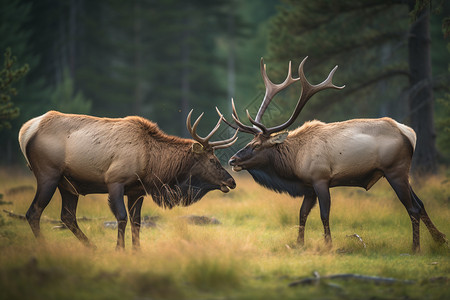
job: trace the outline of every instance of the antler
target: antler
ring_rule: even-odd
[[[338,67],[337,64],[331,71],[328,76],[323,82],[316,85],[313,85],[309,83],[304,74],[303,67],[305,62],[308,57],[307,55],[300,64],[298,69],[299,77],[302,87],[302,91],[297,104],[290,118],[284,123],[278,126],[273,127],[267,130],[267,134],[281,131],[285,129],[291,125],[296,119],[306,103],[312,96],[318,92],[329,88],[338,89],[344,89],[345,85],[338,87],[332,83],[333,76]]]
[[[295,120],[308,100],[316,93],[327,88],[342,89],[346,86],[339,87],[333,84],[332,81],[333,76],[338,66],[337,66],[331,71],[326,80],[319,84],[315,85],[311,85],[306,78],[303,71],[303,66],[307,58],[306,56],[300,64],[298,69],[299,77],[295,78],[292,77],[291,62],[289,62],[288,73],[286,79],[281,84],[274,84],[268,77],[266,71],[266,66],[264,63],[263,58],[261,58],[261,72],[266,89],[265,95],[258,111],[255,119],[252,119],[247,109],[246,112],[250,122],[254,125],[253,127],[243,124],[238,118],[233,99],[232,100],[232,104],[233,112],[232,116],[236,123],[235,126],[224,119],[225,123],[234,128],[249,133],[256,134],[261,133],[265,135],[269,135],[275,132],[281,131],[290,126]],[[275,95],[292,84],[292,83],[300,81],[302,85],[302,91],[294,111],[288,121],[278,126],[267,128],[261,123],[262,116]],[[219,116],[223,117],[218,110]]]
[[[256,134],[261,132],[261,130],[255,127],[245,125],[240,121],[236,111],[233,98],[231,100],[233,113],[232,114],[233,120],[237,123],[235,124],[231,123],[224,118],[222,113],[221,113],[217,107],[216,106],[216,111],[226,124],[234,129],[239,130],[242,132],[250,133],[252,134]]]
[[[193,108],[189,113],[186,120],[186,124],[187,128],[194,140],[200,143],[204,148],[221,149],[228,147],[234,144],[237,140],[237,135],[238,129],[235,133],[231,138],[225,140],[219,141],[209,142],[209,140],[217,131],[224,116],[220,116],[219,120],[216,125],[212,130],[207,136],[203,138],[199,136],[196,132],[197,127],[204,113],[201,114],[195,121],[193,127],[191,124],[191,117],[193,110]]]
[[[260,65],[261,73],[266,89],[265,95],[262,103],[256,115],[255,122],[261,124],[261,119],[264,113],[271,101],[274,96],[279,92],[287,87],[293,83],[298,81],[301,78],[293,78],[291,68],[291,61],[289,61],[288,72],[286,79],[280,84],[274,84],[268,77],[266,71],[266,66],[264,62],[263,58],[261,58]]]

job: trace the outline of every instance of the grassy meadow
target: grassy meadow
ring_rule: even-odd
[[[318,206],[314,207],[306,224],[305,247],[296,246],[298,214],[302,199],[295,199],[283,194],[277,194],[257,185],[247,174],[233,173],[239,187],[227,194],[215,190],[192,206],[164,210],[156,206],[149,196],[144,201],[142,216],[156,217],[156,227],[141,228],[141,251],[132,251],[130,225],[126,226],[126,251],[115,251],[117,229],[105,228],[104,222],[115,220],[107,204],[107,195],[92,195],[80,198],[77,216],[93,219],[79,222],[80,227],[96,246],[96,250],[86,249],[68,230],[54,229],[56,225],[45,220],[59,219],[61,203],[58,192],[44,212],[40,227],[47,240],[45,247],[37,243],[26,221],[10,217],[3,210],[12,211],[17,214],[25,214],[34,195],[33,189],[12,190],[22,186],[36,186],[30,171],[3,169],[0,173],[0,192],[3,196],[0,215],[0,299],[450,299],[450,252],[448,246],[435,245],[423,222],[421,226],[421,252],[415,255],[411,253],[412,236],[410,220],[404,208],[383,178],[369,192],[356,188],[332,188],[331,227],[333,246],[330,250],[324,244]],[[413,183],[414,190],[423,201],[430,217],[441,231],[450,237],[450,182],[444,175]],[[313,271],[323,276],[345,273],[394,278],[400,281],[391,284],[368,281],[336,279],[322,279],[310,284],[301,284],[290,288],[289,283],[313,276]],[[184,217],[190,215],[215,217],[221,223],[212,225],[196,225],[188,223]],[[359,234],[363,242],[354,237]]]

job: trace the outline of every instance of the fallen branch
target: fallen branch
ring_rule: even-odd
[[[23,186],[19,186],[11,188],[5,191],[5,194],[8,195],[14,195],[25,192],[34,192],[35,190],[35,188],[33,186],[29,185],[21,185]]]
[[[347,238],[351,238],[352,237],[357,238],[361,244],[362,244],[365,249],[366,247],[366,245],[363,240],[359,235],[355,233],[355,234],[350,235],[346,235]]]
[[[187,216],[182,216],[179,218],[185,219],[188,223],[196,225],[218,225],[222,223],[217,219],[214,217],[203,216],[191,215],[185,215]]]
[[[3,213],[4,212],[10,217],[22,220],[26,220],[26,219],[25,215],[14,213],[14,212],[3,209]],[[51,223],[56,224],[62,224],[61,220],[59,220],[48,218],[44,216],[42,219],[43,222]],[[77,218],[77,221],[93,221],[102,219],[106,219],[104,217],[102,218],[88,218],[84,216],[80,218]]]
[[[313,272],[314,277],[304,279],[292,282],[289,285],[289,287],[294,287],[300,285],[317,284],[322,283],[321,280],[334,279],[353,280],[373,282],[379,284],[391,284],[396,283],[409,284],[413,284],[416,282],[409,280],[402,280],[393,278],[373,276],[364,275],[356,274],[337,274],[325,276],[320,276],[318,271]]]
[[[153,218],[146,216],[141,219],[141,227],[148,228],[153,228],[158,227],[157,223],[154,221],[152,220],[154,219],[158,219],[158,217]],[[103,221],[103,225],[105,228],[116,229],[117,229],[117,221],[105,221],[104,223]]]
[[[26,217],[23,215],[18,214],[14,213],[11,211],[10,211],[3,209],[3,213],[4,212],[10,217],[19,219],[24,220],[26,220]]]

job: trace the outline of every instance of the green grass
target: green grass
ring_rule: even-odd
[[[141,233],[141,252],[131,250],[131,232],[128,224],[126,235],[126,251],[115,252],[117,231],[103,227],[103,221],[115,220],[108,207],[106,195],[92,195],[80,198],[77,216],[98,219],[93,221],[80,221],[80,226],[98,249],[92,250],[84,248],[68,230],[53,230],[54,224],[41,222],[42,231],[46,238],[46,245],[41,245],[35,240],[27,223],[0,213],[0,299],[450,299],[449,277],[450,271],[449,248],[435,244],[422,223],[421,228],[421,252],[415,255],[411,253],[412,234],[410,221],[405,209],[384,180],[376,184],[369,193],[355,188],[332,189],[331,228],[334,246],[330,249],[324,245],[318,207],[314,207],[306,224],[305,247],[296,246],[298,215],[301,200],[274,193],[257,185],[247,176],[235,176],[238,187],[226,195],[218,191],[209,193],[204,199],[192,206],[164,210],[156,206],[148,196],[144,202],[143,215],[159,216],[157,228],[142,228]],[[450,236],[450,186],[442,176],[413,184],[415,191],[424,202],[431,219],[441,231]],[[19,186],[36,185],[30,173],[11,170],[0,170],[0,193],[4,194],[2,201],[11,203],[0,207],[24,215],[35,193],[28,190],[13,194],[7,194],[9,189]],[[318,284],[289,287],[290,282],[313,276],[315,270],[322,276],[343,273],[350,273],[410,280],[415,283],[379,284],[368,282],[323,279]],[[202,226],[188,224],[181,216],[198,215],[215,216],[222,224]],[[59,219],[61,204],[59,195],[55,195],[42,218]],[[360,235],[367,247],[353,237],[346,237],[355,234]]]

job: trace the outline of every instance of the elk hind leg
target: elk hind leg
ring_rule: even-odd
[[[79,227],[77,223],[76,216],[76,211],[79,197],[60,187],[59,188],[62,200],[61,216],[61,220],[70,231],[86,246],[95,248],[95,246],[91,244],[89,240]]]
[[[140,247],[140,238],[139,236],[141,224],[141,211],[143,199],[143,196],[141,195],[138,196],[134,195],[133,196],[129,195],[128,198],[128,205],[129,217],[131,224],[133,249],[138,250]]]
[[[116,249],[119,250],[124,249],[125,245],[125,230],[127,222],[127,213],[124,202],[124,188],[123,184],[118,183],[108,184],[108,202],[111,209],[116,218],[118,227],[118,231],[117,244]]]
[[[399,199],[405,207],[410,217],[412,224],[413,241],[412,250],[416,252],[420,251],[420,220],[422,208],[416,201],[413,201],[410,191],[410,187],[407,176],[393,176],[386,173],[386,178],[396,194]]]
[[[58,184],[59,178],[37,178],[37,188],[35,196],[26,214],[26,218],[31,228],[33,233],[38,240],[44,241],[40,231],[40,219],[43,211],[49,203],[55,191]]]
[[[314,192],[310,192],[312,193],[305,194],[304,198],[299,214],[299,231],[297,241],[298,244],[302,246],[304,245],[304,241],[305,225],[309,214],[312,208],[313,208],[317,201],[317,197]]]
[[[410,188],[411,198],[421,207],[420,218],[426,226],[431,235],[435,242],[439,243],[440,244],[448,243],[448,241],[446,237],[443,233],[438,230],[429,217],[426,211],[423,203],[415,193],[411,187],[410,185]]]

